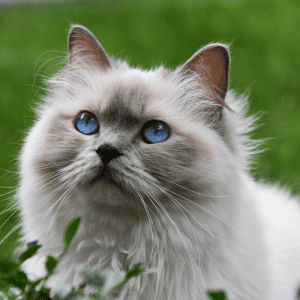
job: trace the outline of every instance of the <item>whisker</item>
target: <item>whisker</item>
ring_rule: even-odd
[[[0,170],[4,171],[8,173],[19,174],[19,172],[17,172],[5,169],[1,168],[0,169]]]
[[[177,186],[194,193],[203,196],[213,198],[225,198],[233,196],[241,195],[241,193],[237,193],[228,195],[208,195],[194,191],[185,187],[181,185],[176,183],[169,180],[165,177],[164,178],[161,174],[153,170],[149,169],[149,170],[158,174],[160,174],[161,175],[155,175]]]
[[[229,227],[230,227],[236,231],[248,236],[254,240],[259,241],[261,241],[261,239],[255,237],[247,233],[240,230],[229,224],[216,215],[206,208],[198,203],[195,202],[171,190],[165,189],[164,187],[164,189],[169,191],[171,193],[183,199],[184,200],[176,199],[179,201],[189,202],[194,205],[199,207],[203,210],[205,211],[219,220],[224,224]],[[190,191],[197,194],[204,196],[217,198],[222,197],[222,198],[227,197],[234,196],[242,194],[240,193],[230,195],[222,196],[212,196],[199,193],[184,187],[169,180],[161,176],[160,176],[162,179],[167,181],[173,184]],[[231,241],[226,241],[232,243],[234,243]],[[147,180],[147,178],[143,178],[146,180]],[[219,237],[214,236],[217,238]]]
[[[196,278],[194,266],[196,264],[194,260],[190,250],[181,232],[178,228],[178,227],[171,217],[168,212],[165,208],[161,203],[157,197],[150,192],[148,191],[151,195],[154,200],[164,212],[171,222],[173,226],[178,233],[180,237],[183,242],[184,247],[187,253],[189,258],[188,263],[193,272],[194,280],[196,283]],[[164,223],[167,225],[167,222]],[[180,248],[182,247],[180,244]],[[159,211],[158,208],[157,211]],[[169,228],[171,228],[170,226]],[[183,248],[182,250],[184,250]],[[154,206],[154,203],[153,204]]]
[[[141,214],[138,202],[138,198],[137,200],[136,197],[134,198],[137,204],[137,206],[139,213],[140,224],[139,229],[140,229],[139,231],[138,238],[135,239],[135,247],[137,246],[137,242],[140,238],[141,234],[141,230],[142,224]]]
[[[16,212],[15,210],[3,223],[0,227],[0,230],[8,221]]]
[[[13,204],[15,203],[11,204],[8,204],[7,207],[0,212],[0,215],[10,211],[14,209],[17,209],[18,208],[18,204],[17,203]]]
[[[63,56],[56,56],[54,57],[53,57],[49,59],[46,60],[39,68],[35,74],[35,76],[33,80],[34,83],[35,81],[37,76],[44,65],[51,61],[55,59],[62,58],[66,58]]]
[[[62,184],[60,182],[59,182],[54,184],[51,186],[51,190],[54,186],[55,185],[59,185],[57,188],[56,188],[53,190],[43,198],[42,198],[36,206],[36,210],[34,211],[37,211],[43,207],[46,203],[47,201],[45,200],[49,199],[53,198],[52,197],[66,186],[69,184],[65,183]],[[44,216],[46,217],[48,214],[48,213]],[[42,222],[44,219],[43,217],[43,219]],[[51,208],[52,210],[52,207]]]
[[[64,167],[66,165],[62,163],[52,163],[50,164],[45,164],[41,167],[37,167],[32,169],[39,171],[37,170],[45,170],[50,169],[56,167],[60,167],[60,166]]]
[[[42,207],[46,204],[46,200],[49,199],[53,198],[51,197],[53,196],[61,190],[66,186],[69,184],[67,182],[61,183],[59,182],[54,184],[51,186],[51,190],[55,185],[61,184],[58,187],[53,190],[42,199],[39,202],[36,206],[36,210],[35,211],[39,210]],[[60,199],[60,197],[53,205],[50,209],[47,214],[45,214],[39,226],[39,229],[45,219],[52,209]]]
[[[48,185],[61,178],[66,174],[60,174],[60,172],[58,171],[53,171],[49,174],[46,174],[42,176],[39,176],[44,179],[35,183],[34,185],[36,185],[48,180],[52,178],[52,180],[51,180],[44,185],[37,189],[36,191],[39,191]],[[52,174],[54,173],[58,173],[60,175]],[[53,185],[49,187],[52,188],[54,185],[53,183]],[[60,183],[55,183],[55,184],[59,184]]]
[[[68,195],[77,184],[79,182],[75,182],[71,187],[69,187],[67,191],[57,200],[55,204],[62,198],[61,202],[56,210],[48,227],[48,229],[45,236],[44,243],[45,245],[47,238],[47,236],[49,232],[50,228],[59,209],[62,204]],[[50,211],[52,209],[51,207]]]
[[[10,187],[4,186],[0,186],[0,188],[16,188],[14,187]],[[1,196],[1,195],[0,194],[0,196]]]
[[[200,223],[198,219],[188,211],[189,210],[182,205],[183,204],[178,203],[178,200],[174,198],[166,192],[166,190],[163,191],[168,195],[175,201],[177,201],[178,205],[180,205],[188,214],[189,212],[189,214],[200,226],[211,235],[217,239],[221,241],[229,243],[233,243],[233,244],[237,243],[237,242],[225,240],[221,238],[218,237],[208,230],[204,225]],[[223,221],[226,225],[228,225],[227,223]]]
[[[35,63],[34,71],[35,73],[35,69],[37,64],[40,60],[40,58],[44,55],[48,53],[58,52],[61,53],[66,54],[66,53],[65,51],[53,50],[48,50],[50,51],[46,51],[41,54],[40,54]],[[59,57],[61,57],[60,55]]]
[[[177,199],[179,201],[190,202],[190,203],[199,207],[216,218],[224,224],[229,227],[230,227],[235,230],[245,235],[246,235],[251,238],[258,241],[261,241],[261,239],[259,239],[244,232],[227,223],[227,222],[223,220],[219,217],[201,205],[192,201],[189,199],[170,190],[169,191],[169,192],[176,195],[181,198],[183,198],[183,200]],[[231,241],[226,241],[229,242]]]
[[[147,205],[144,200],[142,195],[137,191],[134,191],[134,192],[138,197],[141,201],[145,209],[149,222],[152,239],[152,244],[150,256],[149,260],[145,269],[149,269],[148,268],[151,262],[153,254],[153,243],[154,237],[155,235],[157,242],[157,246],[159,250],[159,245],[158,238],[153,221],[149,212],[149,209],[151,212],[151,210]],[[134,284],[139,279],[140,279],[142,275],[141,275],[132,283]],[[157,284],[158,286],[158,281]],[[153,226],[153,230],[152,228]],[[154,234],[153,232],[154,230]]]
[[[151,234],[152,238],[153,241],[154,239],[153,240],[154,235],[152,230],[152,226],[155,233],[156,233],[155,227],[153,221],[149,212],[149,209],[151,212],[151,210],[145,202],[141,194],[137,191],[136,192],[136,193],[141,201],[144,207],[149,221]],[[150,263],[153,253],[153,246],[152,248],[150,257],[149,262]],[[158,241],[157,235],[156,234],[157,243]],[[156,244],[159,245],[159,244],[160,243]],[[148,264],[147,267],[149,266]]]
[[[163,192],[178,208],[185,218],[190,225],[190,227],[194,235],[196,243],[196,246],[198,254],[198,259],[200,263],[201,259],[199,242],[197,238],[194,226],[191,223],[187,216],[184,212],[180,207],[180,206],[187,211],[188,214],[192,216],[192,214],[179,203],[178,202],[177,200],[168,193],[167,193],[165,189],[161,187],[154,183],[153,184]],[[203,285],[206,289],[205,285],[204,280],[202,276],[201,268],[199,265],[198,270],[199,268],[198,272],[200,276]],[[195,283],[194,286],[193,284],[195,290],[194,294],[196,295],[196,285]],[[196,282],[195,273],[194,275],[194,281]],[[196,266],[198,265],[196,264],[195,264]]]
[[[0,197],[13,193],[18,189],[16,188],[13,190],[0,195]]]
[[[19,221],[6,235],[0,242],[1,245],[14,231],[16,231],[19,227],[20,229],[21,225],[22,221]]]
[[[39,86],[32,84],[27,84],[27,86],[29,86],[33,88],[37,88],[37,90],[33,96],[32,98],[34,98],[36,94],[39,90],[42,90],[47,92],[51,92],[51,90],[45,87],[38,85]]]

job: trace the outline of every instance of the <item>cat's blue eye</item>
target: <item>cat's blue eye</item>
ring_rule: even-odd
[[[94,134],[98,132],[99,132],[99,124],[96,117],[93,113],[86,111],[81,113],[76,117],[75,122],[75,126],[77,130],[83,134],[88,135]]]
[[[169,128],[164,122],[160,121],[152,120],[154,121],[150,121],[145,124],[142,130],[142,137],[145,142],[149,144],[151,144],[163,142],[167,140],[170,134],[170,130]]]

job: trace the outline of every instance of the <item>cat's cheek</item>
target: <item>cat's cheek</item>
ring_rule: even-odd
[[[185,157],[179,156],[178,159],[180,161],[185,161],[184,166],[186,169],[195,170],[195,165],[199,164],[206,168],[213,160],[213,154],[211,142],[211,139],[216,140],[215,132],[212,133],[210,129],[205,126],[202,122],[195,122],[191,120],[186,120],[180,123],[180,126],[176,125],[173,125],[174,145],[174,149],[181,148],[179,147],[185,146],[184,150],[181,151],[185,154]],[[199,168],[196,169],[199,171]]]
[[[173,141],[167,142],[163,145],[153,145],[144,151],[143,156],[142,162],[145,168],[150,175],[154,178],[165,188],[169,189],[175,184],[179,184],[189,179],[190,175],[189,174],[194,160],[193,158],[195,155],[193,148],[186,144],[183,144],[178,141],[174,140]]]

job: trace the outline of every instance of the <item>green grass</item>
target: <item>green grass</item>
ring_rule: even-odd
[[[9,197],[13,195],[13,188],[17,186],[16,161],[26,131],[32,123],[33,117],[31,107],[41,93],[38,87],[41,83],[40,77],[35,75],[49,74],[56,69],[55,65],[60,60],[54,59],[43,65],[48,59],[65,54],[67,49],[67,36],[70,24],[78,23],[85,26],[95,34],[108,53],[120,58],[128,59],[132,65],[146,68],[163,63],[171,68],[183,63],[196,51],[205,44],[218,41],[231,44],[231,54],[230,87],[241,93],[250,92],[250,111],[254,113],[260,111],[264,112],[261,121],[263,125],[253,134],[256,139],[272,137],[265,146],[270,150],[260,156],[254,175],[259,179],[264,179],[268,182],[279,182],[291,188],[293,194],[300,193],[300,160],[297,155],[300,148],[300,101],[299,97],[300,69],[300,3],[296,1],[262,1],[258,0],[246,1],[214,1],[200,0],[180,1],[175,0],[147,1],[118,1],[108,0],[96,2],[83,1],[55,4],[37,4],[0,7],[0,137],[1,141],[0,156],[0,194],[10,193],[0,198],[0,211],[5,209],[11,201]],[[12,212],[0,213],[0,242],[19,220],[15,214],[4,224]],[[0,257],[11,252],[18,237],[17,232],[0,244]]]

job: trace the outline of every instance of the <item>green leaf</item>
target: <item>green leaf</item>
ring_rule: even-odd
[[[140,267],[142,265],[140,264],[139,264],[135,266],[127,272],[125,277],[125,281],[128,281],[131,277],[141,274],[145,272],[145,269]]]
[[[42,287],[40,291],[39,291],[37,296],[33,299],[46,300],[51,300],[50,295],[50,289],[45,287]]]
[[[22,289],[20,290],[24,290],[25,286],[25,283],[23,282],[24,278],[24,276],[18,276],[18,274],[14,275],[13,275],[5,277],[0,278],[1,282],[11,287],[16,287]],[[19,279],[21,279],[21,282],[19,282]]]
[[[1,292],[5,294],[7,294],[8,293],[11,286],[9,282],[7,282],[5,278],[1,277],[0,278],[0,292],[1,290],[0,295],[1,293]]]
[[[28,249],[23,252],[19,257],[19,263],[21,264],[26,260],[32,257],[33,256],[34,256],[41,246],[42,245],[32,244],[30,245],[29,245]]]
[[[30,283],[30,287],[32,291],[33,290],[34,291],[37,286],[44,280],[44,278],[40,278]]]
[[[2,291],[3,292],[7,292],[7,291],[9,288],[8,283],[7,285],[6,281],[4,281],[0,276],[0,292],[1,290],[0,295]]]
[[[27,248],[28,248],[33,245],[38,245],[38,240],[34,240],[36,241],[28,242],[27,244]]]
[[[78,218],[73,219],[67,226],[64,233],[64,246],[65,246],[64,250],[65,252],[68,248],[70,244],[75,236],[78,229],[81,221],[81,217],[76,217]]]
[[[85,282],[83,283],[80,285],[79,284],[78,291],[81,292],[85,289],[85,288],[87,284]]]
[[[210,298],[212,300],[227,300],[225,292],[221,291],[209,291],[211,292],[207,292],[207,294]]]
[[[4,275],[5,274],[10,274],[14,273],[14,272],[18,267],[19,269],[19,264],[16,263],[9,260],[0,260],[0,277]]]
[[[48,276],[49,275],[52,273],[58,262],[58,259],[50,255],[48,255],[46,260],[45,265],[47,272]]]
[[[131,269],[126,273],[122,272],[106,272],[106,280],[104,288],[103,286],[102,294],[106,295],[108,292],[112,297],[117,297],[119,293],[124,286],[127,281],[131,278],[145,272],[146,271],[145,269],[140,267],[141,265],[142,264],[138,264]]]
[[[14,262],[15,260],[15,262],[19,260],[20,255],[27,250],[28,247],[24,245],[23,245],[19,247],[17,247],[13,252],[13,256],[12,254],[13,260]]]
[[[26,275],[23,271],[17,271],[15,275],[16,287],[17,285],[20,289],[24,290],[29,281],[28,280],[27,276]]]
[[[30,288],[27,292],[27,295],[26,295],[28,299],[34,299],[34,297],[33,296],[38,293],[36,292],[35,288],[45,279],[43,278],[39,278],[41,279],[37,279],[37,280],[30,283]]]
[[[20,268],[19,264],[18,264],[7,259],[8,260],[0,260],[0,285],[1,291],[7,290],[7,287],[12,286],[16,287],[20,287],[20,283],[19,285],[17,281],[18,272],[20,272],[19,268]]]

